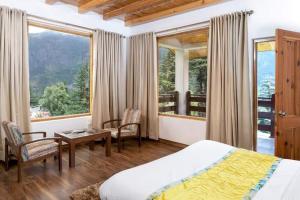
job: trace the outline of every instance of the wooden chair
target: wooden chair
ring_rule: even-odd
[[[126,109],[123,115],[123,119],[116,119],[107,121],[102,123],[102,128],[106,130],[109,130],[111,133],[112,138],[113,138],[117,139],[118,145],[118,152],[121,152],[121,141],[125,142],[124,141],[125,139],[132,138],[138,138],[138,142],[139,148],[141,145],[141,123],[140,125],[141,114],[140,110],[132,109]],[[115,121],[116,122],[118,123],[118,128],[105,128],[105,124],[111,123],[111,127],[113,127]]]
[[[46,158],[53,156],[58,156],[59,173],[62,169],[62,140],[58,137],[46,138],[46,132],[36,132],[22,133],[15,123],[11,122],[3,122],[2,124],[6,134],[5,143],[5,169],[8,170],[9,168],[9,160],[11,155],[9,152],[10,149],[13,156],[14,155],[18,162],[18,182],[21,182],[22,178],[21,168],[25,165],[33,162],[42,160],[46,163]],[[43,138],[30,141],[26,142],[25,143],[23,135],[28,135],[32,134],[42,134]]]

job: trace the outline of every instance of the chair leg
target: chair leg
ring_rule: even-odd
[[[121,139],[122,138],[118,137],[118,153],[122,152],[121,151]]]
[[[5,170],[8,171],[9,167],[9,158],[8,145],[6,137],[5,140]]]
[[[58,157],[59,171],[61,174],[62,170],[62,150],[61,145],[59,146]]]
[[[138,146],[141,147],[141,136],[139,136],[138,141]]]
[[[141,147],[141,138],[142,140],[141,135],[141,130],[139,125],[139,129],[138,127],[139,130],[138,135],[139,139],[138,137],[138,146]]]
[[[22,168],[21,163],[21,162],[22,161],[18,160],[18,182],[20,183],[22,180],[22,171],[21,166]]]
[[[105,146],[106,140],[103,138],[101,142],[103,148]]]

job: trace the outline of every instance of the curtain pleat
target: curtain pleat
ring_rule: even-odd
[[[156,41],[155,37],[153,33],[147,33],[139,35],[133,36],[128,39],[128,52],[127,77],[127,108],[141,109],[142,123],[142,136],[151,138],[152,139],[158,139],[159,135],[158,130],[158,107],[157,84],[157,70]]]
[[[122,36],[118,34],[114,33],[106,32],[101,30],[97,30],[93,35],[94,59],[93,63],[94,67],[94,85],[92,115],[92,127],[98,129],[102,129],[102,122],[113,119],[119,119],[120,115],[120,107],[120,99],[125,101],[124,97],[120,96],[119,84],[120,80],[120,72],[122,64],[122,57],[123,47]]]
[[[30,130],[30,107],[29,72],[28,45],[28,34],[27,15],[22,11],[5,7],[0,7],[0,122],[7,121],[15,121],[22,131],[27,132]],[[0,159],[4,160],[4,141],[5,135],[2,125],[0,131],[1,138],[0,149]],[[29,140],[29,135],[24,139]]]
[[[248,14],[241,12],[231,14],[210,19],[209,39],[208,66],[207,108],[207,138],[213,140],[239,147],[249,149],[253,149],[253,123],[252,112],[251,77],[248,58],[248,32],[247,28]]]

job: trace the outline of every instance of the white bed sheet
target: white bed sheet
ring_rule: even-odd
[[[102,184],[99,189],[99,192],[101,200],[145,200],[154,192],[169,184],[187,177],[196,172],[209,166],[220,159],[230,151],[234,149],[234,147],[216,142],[207,140],[202,140],[178,152],[154,161],[117,173]],[[271,178],[261,190],[254,197],[255,200],[270,199],[274,200],[281,199],[296,200],[300,199],[300,162],[291,160],[283,160],[278,167]]]

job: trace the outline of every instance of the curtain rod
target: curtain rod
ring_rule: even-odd
[[[186,25],[180,27],[172,28],[156,32],[154,33],[156,34],[160,34],[165,32],[174,31],[182,29],[191,27],[204,24],[207,24],[211,21],[209,20],[205,21],[204,21],[192,24]],[[248,11],[241,11],[243,12],[249,15],[249,16],[253,14],[255,12],[252,10]]]
[[[81,29],[86,30],[90,32],[94,32],[96,30],[94,29],[82,26],[69,23],[60,21],[58,20],[56,20],[48,18],[35,15],[29,14],[27,14],[28,17],[37,19],[51,22],[64,25],[74,27]],[[122,38],[126,38],[126,37],[122,35],[121,34]]]

